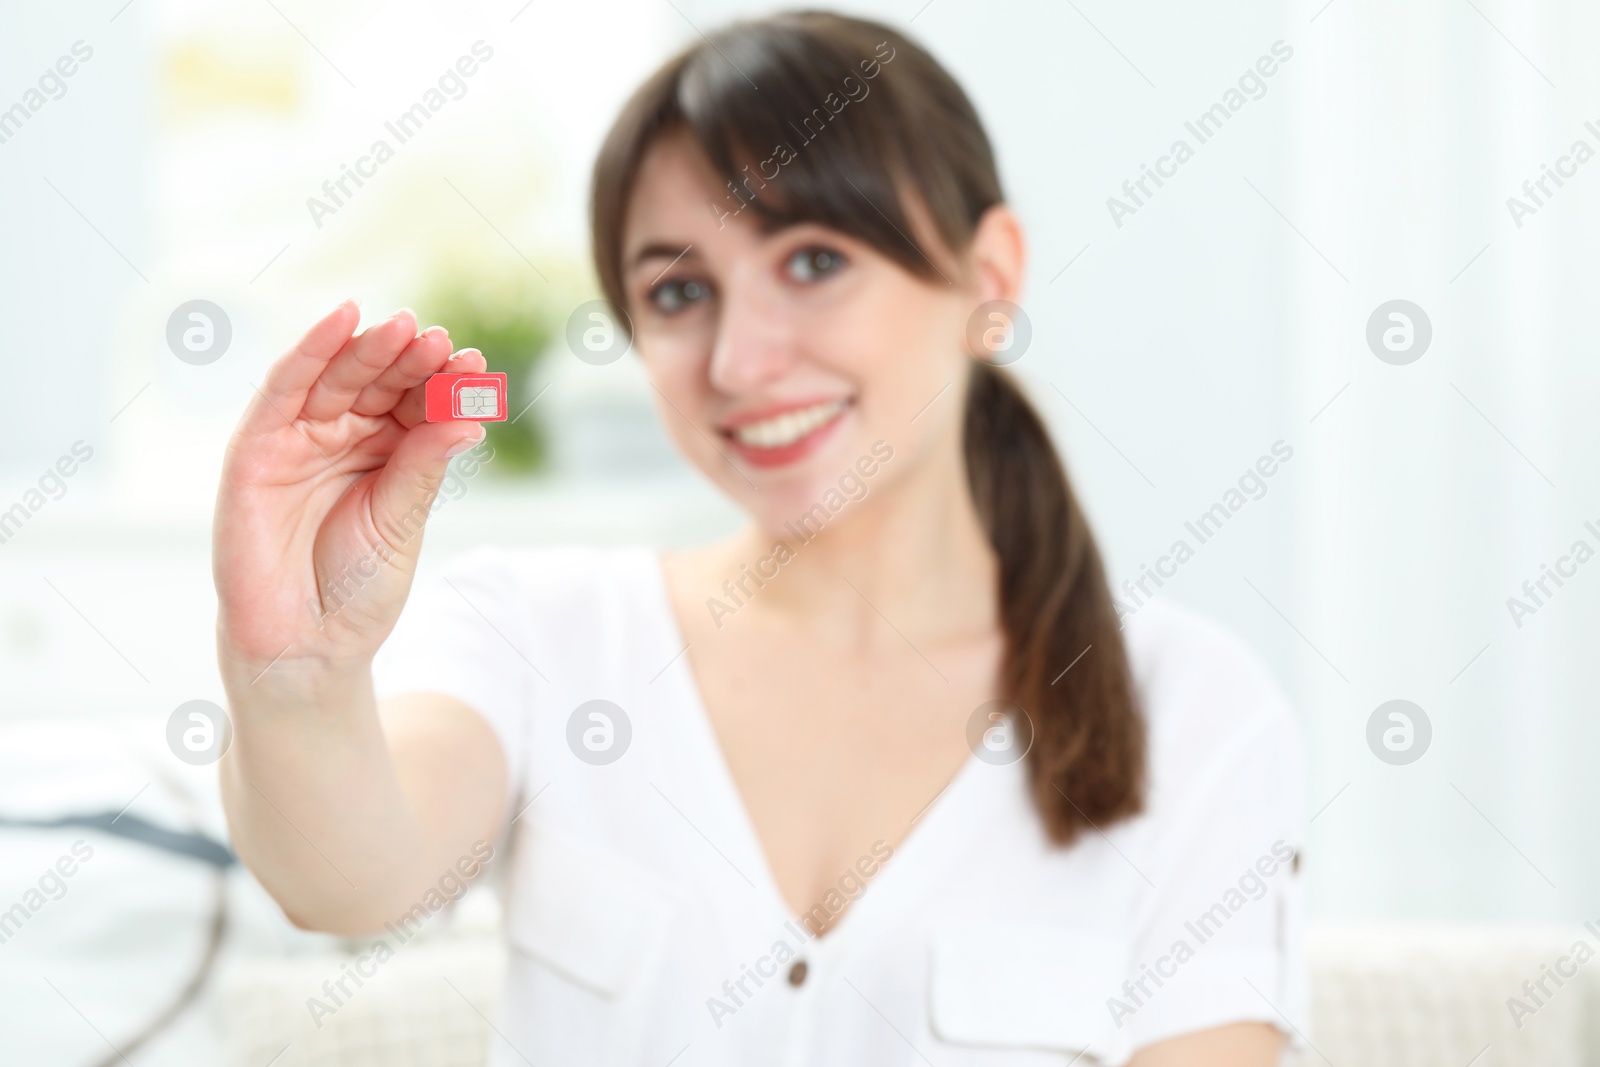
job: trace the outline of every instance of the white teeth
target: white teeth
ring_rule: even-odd
[[[748,446],[767,449],[783,447],[794,443],[830,420],[846,406],[844,399],[820,403],[811,407],[785,413],[774,418],[741,426],[733,432],[739,441]]]

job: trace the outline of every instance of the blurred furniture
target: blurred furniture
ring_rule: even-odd
[[[1313,990],[1310,1024],[1296,1020],[1312,1044],[1298,1059],[1298,1065],[1329,1064],[1338,1067],[1576,1067],[1600,1061],[1600,961],[1577,965],[1571,953],[1581,939],[1591,952],[1600,941],[1585,930],[1399,927],[1321,927],[1307,939]],[[497,1011],[504,950],[494,938],[478,936],[404,947],[336,1013],[314,1028],[305,1002],[327,977],[338,977],[347,958],[331,956],[260,962],[236,968],[227,978],[219,1000],[231,1046],[230,1066],[257,1067],[281,1055],[279,1067],[481,1067],[494,1036],[489,1024]],[[1506,1001],[1517,996],[1535,1012],[1514,1021]],[[1548,976],[1565,956],[1561,969],[1577,972],[1559,985]],[[1522,988],[1532,982],[1538,1006]]]
[[[347,979],[341,1006],[321,988],[324,982],[338,982],[357,954],[269,959],[237,967],[222,979],[218,1024],[228,1046],[227,1065],[298,1067],[484,1067],[491,1041],[498,1041],[490,1027],[498,1007],[505,952],[499,939],[474,937],[399,946],[393,957],[380,964],[368,960],[363,969],[376,971],[358,987]],[[307,1004],[310,997],[336,1007],[332,1014],[314,1017]]]

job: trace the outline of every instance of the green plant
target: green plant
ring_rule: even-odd
[[[427,287],[419,308],[421,321],[446,326],[455,349],[473,347],[482,350],[490,370],[508,373],[509,420],[486,424],[487,439],[494,452],[493,470],[502,475],[530,474],[544,469],[548,458],[548,428],[537,406],[527,407],[536,394],[535,373],[552,339],[563,329],[562,304],[550,284],[524,270],[490,274],[466,270],[445,270]]]

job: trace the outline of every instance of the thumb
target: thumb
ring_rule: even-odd
[[[415,557],[421,545],[412,544],[419,536],[444,478],[451,458],[481,442],[487,433],[482,424],[440,423],[420,423],[408,431],[377,476],[372,493],[372,515],[378,531],[396,549]]]

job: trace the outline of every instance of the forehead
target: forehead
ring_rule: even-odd
[[[624,262],[631,262],[637,248],[658,239],[679,238],[698,242],[737,229],[755,233],[745,215],[732,216],[741,203],[727,185],[736,175],[718,176],[711,164],[686,133],[678,132],[659,137],[645,152],[630,194],[623,245]]]

